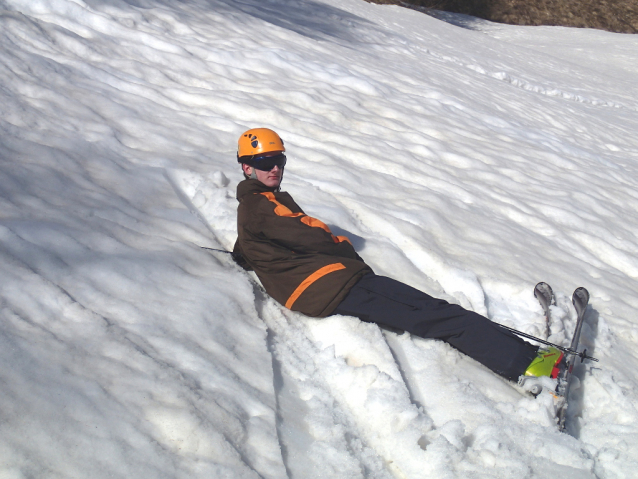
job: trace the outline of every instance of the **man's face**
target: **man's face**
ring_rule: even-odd
[[[281,182],[283,173],[283,168],[279,168],[278,166],[274,166],[273,170],[267,171],[262,171],[256,168],[257,179],[264,184],[269,187],[273,188],[278,187]]]
[[[283,169],[276,165],[269,171],[264,171],[250,166],[242,163],[242,168],[244,172],[247,176],[251,176],[252,172],[254,170],[258,180],[270,188],[274,188],[278,187],[281,182],[283,174]],[[275,156],[280,153],[275,153],[271,156]]]

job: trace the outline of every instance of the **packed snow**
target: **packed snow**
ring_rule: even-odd
[[[0,0],[0,479],[53,478],[548,478],[632,478],[638,467],[638,136],[638,37],[591,30],[507,26],[442,12],[437,18],[412,10],[354,0]],[[547,334],[544,316],[531,291],[538,280],[550,283],[557,294],[548,339],[567,346],[576,321],[570,292],[583,285],[592,293],[581,342],[600,362],[578,362],[565,434],[555,424],[553,398],[545,391],[536,399],[441,342],[417,338],[348,317],[309,318],[284,309],[266,295],[254,275],[243,272],[222,249],[232,248],[236,235],[236,184],[243,178],[235,159],[237,137],[253,126],[273,128],[285,139],[288,159],[283,185],[306,211],[348,237],[377,274],[387,275],[537,337]]]

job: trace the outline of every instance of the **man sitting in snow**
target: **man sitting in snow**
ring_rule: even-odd
[[[555,348],[539,349],[481,315],[433,297],[391,278],[376,275],[357,253],[346,236],[334,236],[328,226],[321,221],[306,215],[289,194],[279,190],[286,161],[284,142],[274,131],[263,128],[247,130],[239,139],[237,157],[246,179],[237,186],[238,212],[238,237],[233,254],[237,262],[247,270],[254,270],[268,294],[287,308],[316,318],[337,314],[357,317],[364,321],[406,331],[417,336],[442,340],[504,377],[515,381],[522,375],[556,377],[563,354]]]

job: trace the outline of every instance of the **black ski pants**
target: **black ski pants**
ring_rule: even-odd
[[[430,296],[416,289],[390,278],[369,273],[357,282],[333,313],[358,317],[363,321],[375,323],[387,327],[403,330],[420,337],[438,339],[445,341],[460,351],[507,379],[516,381],[525,371],[535,357],[539,347],[530,344],[486,318],[474,312],[468,311],[460,306]]]

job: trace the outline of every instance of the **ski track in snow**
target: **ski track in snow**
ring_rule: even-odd
[[[513,27],[442,13],[449,23],[410,10],[352,0],[193,1],[0,0],[0,386],[0,477],[44,477],[413,478],[632,477],[638,463],[637,395],[638,221],[636,36],[575,29]],[[566,435],[556,432],[549,395],[532,399],[445,344],[387,331],[345,316],[316,320],[282,309],[226,256],[199,247],[231,248],[236,236],[234,189],[241,177],[234,158],[238,134],[254,125],[274,128],[285,138],[289,160],[283,185],[307,211],[347,236],[374,270],[531,334],[542,335],[544,320],[531,291],[536,280],[549,281],[557,294],[549,340],[567,345],[576,320],[569,293],[577,286],[586,286],[592,295],[581,343],[602,362],[578,364]]]

